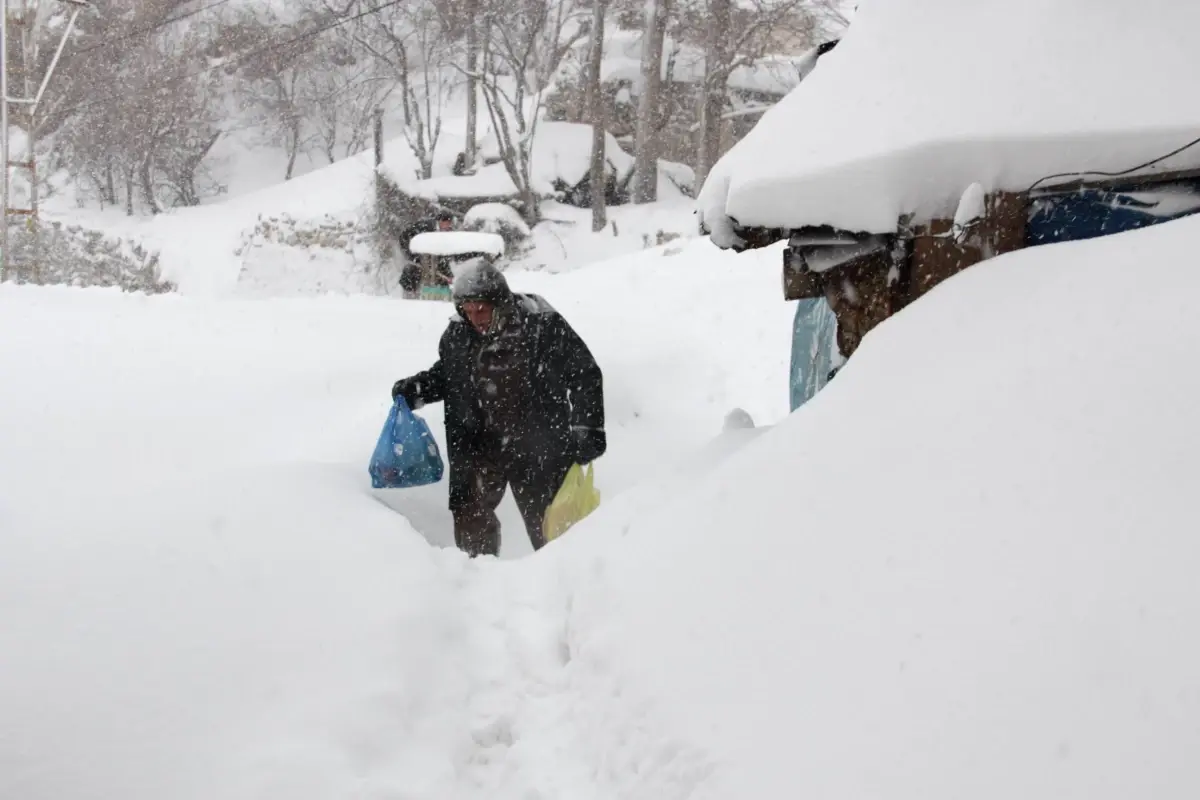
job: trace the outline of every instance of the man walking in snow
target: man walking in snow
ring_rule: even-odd
[[[449,463],[450,498],[456,545],[472,556],[499,554],[500,524],[495,511],[510,484],[534,550],[544,546],[543,518],[572,464],[586,465],[606,452],[602,373],[587,346],[562,316],[539,295],[513,293],[501,271],[482,258],[464,268],[451,288],[457,314],[440,339],[438,361],[428,370],[394,383],[392,397],[402,396],[412,409],[444,400]]]

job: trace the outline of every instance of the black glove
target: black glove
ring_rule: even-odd
[[[571,431],[571,455],[576,464],[585,465],[601,457],[606,451],[606,435],[604,429],[573,427]]]
[[[423,404],[420,398],[420,384],[415,378],[406,378],[397,381],[393,386],[391,394],[393,401],[398,397],[402,397],[411,410],[415,410],[421,407]]]

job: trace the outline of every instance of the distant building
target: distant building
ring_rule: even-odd
[[[726,116],[722,128],[722,155],[749,132],[763,112],[781,100],[800,82],[812,57],[812,45],[793,29],[785,33],[781,30],[772,40],[771,49],[800,55],[768,55],[734,71],[728,82]],[[694,167],[704,62],[703,50],[698,43],[668,39],[664,48],[662,124],[658,152],[661,159]],[[605,96],[605,126],[626,148],[632,151],[641,81],[641,31],[618,30],[606,36],[602,85]],[[572,122],[588,122],[582,68],[586,61],[587,42],[582,42],[574,55],[574,67],[567,70],[567,76],[547,99],[546,110],[548,119]]]

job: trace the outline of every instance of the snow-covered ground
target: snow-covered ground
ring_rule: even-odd
[[[449,313],[447,304],[360,297],[252,301],[171,296],[148,298],[103,291],[0,286],[0,366],[8,389],[0,397],[0,654],[0,798],[342,797],[357,783],[368,796],[470,789],[471,781],[509,781],[507,762],[496,760],[513,736],[504,707],[539,679],[556,680],[558,619],[541,611],[561,605],[551,576],[510,582],[506,571],[466,564],[452,548],[444,484],[413,492],[371,492],[365,466],[388,407],[391,381],[430,364]],[[777,300],[774,258],[750,264],[697,242],[688,258],[651,253],[631,261],[563,276],[517,275],[513,286],[541,292],[570,318],[605,368],[612,452],[598,468],[598,485],[612,502],[719,434],[726,411],[739,405],[763,421],[785,414],[788,308]],[[530,551],[514,505],[505,499],[505,558]],[[726,296],[725,306],[695,313],[705,297]],[[762,362],[739,358],[748,343],[762,345]],[[441,440],[441,407],[426,413]]]
[[[1200,399],[1200,331],[1194,294],[1200,282],[1192,256],[1200,221],[1191,219],[1109,239],[1032,249],[972,267],[877,329],[822,394],[671,501],[622,529],[611,516],[587,523],[570,544],[601,554],[571,581],[581,644],[662,712],[662,727],[707,754],[712,776],[696,797],[820,796],[846,798],[1193,797],[1200,789],[1200,651],[1190,633],[1200,623],[1199,552],[1190,494],[1200,477],[1196,404]]]
[[[611,209],[608,228],[592,234],[589,212],[553,204],[509,278],[517,289],[543,293],[585,337],[604,369],[610,452],[596,464],[601,510],[533,558],[512,499],[504,500],[502,558],[470,561],[453,548],[445,483],[410,491],[371,491],[366,466],[397,378],[430,365],[450,310],[446,304],[397,300],[358,239],[370,195],[371,154],[362,154],[279,185],[262,173],[238,174],[231,199],[146,220],[53,207],[59,215],[153,247],[181,294],[147,297],[95,290],[0,286],[0,799],[29,800],[530,800],[560,798],[695,800],[805,796],[902,800],[1054,798],[1190,800],[1200,792],[1200,649],[1190,643],[1200,620],[1190,489],[1200,481],[1195,250],[1200,218],[1085,243],[1042,247],[997,258],[960,274],[872,332],[832,384],[794,414],[786,415],[792,306],[779,298],[779,246],[736,256],[695,237],[657,246],[659,233],[691,235],[691,205],[674,194],[654,206]],[[806,144],[785,136],[795,163],[769,158],[771,176],[729,158],[708,188],[723,212],[733,171],[746,187],[801,174]],[[878,205],[828,203],[866,184],[839,182],[837,193],[791,192],[786,199],[890,225],[897,193],[873,193]],[[867,0],[856,29],[813,75],[850,56],[896,15]],[[893,79],[932,68],[925,49],[895,35]],[[1120,63],[1093,47],[1062,86],[1074,87],[1097,57],[1127,78],[1154,65]],[[957,195],[957,159],[917,173]],[[1126,12],[1091,6],[1082,31],[1109,30]],[[870,168],[864,174],[895,189],[909,173]],[[458,146],[448,137],[434,171],[444,176]],[[442,408],[422,410],[444,447]],[[845,165],[875,152],[848,138]],[[1080,1],[1042,12],[1049,28]],[[945,0],[912,0],[924,14],[948,7]],[[991,1],[952,18],[999,13]],[[1181,57],[1170,30],[1163,57]]]
[[[1010,254],[968,270],[875,330],[827,390],[784,421],[790,308],[778,299],[778,251],[732,257],[702,243],[561,275],[515,274],[517,287],[545,292],[589,340],[606,372],[611,451],[596,466],[605,502],[596,514],[532,559],[507,500],[504,559],[469,562],[449,544],[441,490],[373,494],[364,469],[394,378],[429,363],[446,306],[363,297],[255,301],[0,287],[0,552],[0,796],[36,800],[629,797],[634,799],[817,796],[847,798],[1194,797],[1200,789],[1200,650],[1190,642],[1200,619],[1190,490],[1200,478],[1196,449],[1200,338],[1194,305],[1200,280],[1191,260],[1200,221],[1182,220],[1137,233]],[[725,412],[738,405],[769,427],[718,432]]]

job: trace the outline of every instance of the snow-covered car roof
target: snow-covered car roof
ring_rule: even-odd
[[[409,247],[412,252],[419,255],[452,256],[479,253],[500,257],[505,253],[504,239],[499,235],[485,232],[461,231],[433,231],[418,234],[412,238]]]
[[[1194,81],[1200,76],[1200,52],[1194,33],[1200,29],[1200,3],[1159,0],[861,0],[854,21],[837,47],[822,57],[816,68],[716,165],[697,199],[702,222],[719,246],[733,245],[730,217],[744,227],[787,228],[824,225],[874,233],[891,233],[902,215],[913,214],[916,222],[952,215],[962,192],[977,181],[987,190],[1024,191],[1044,176],[1077,171],[1120,172],[1160,157],[1200,136],[1200,110]],[[1145,171],[1163,171],[1200,167],[1200,146],[1191,147]]]

